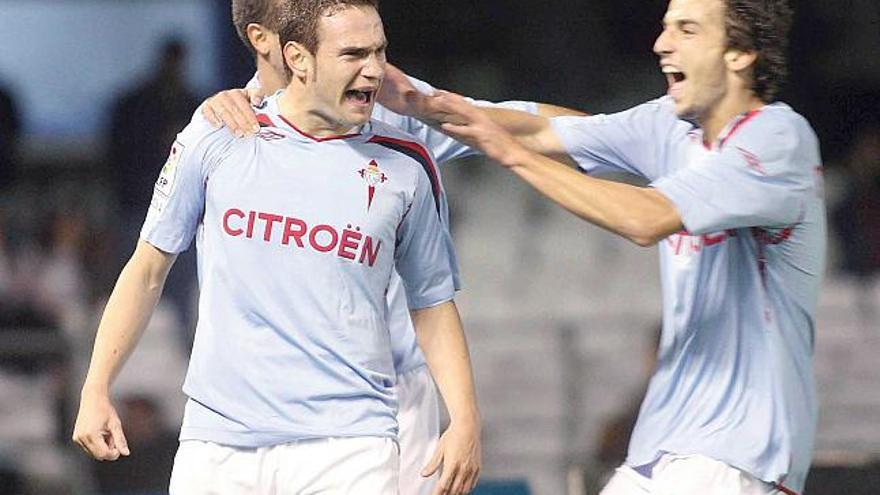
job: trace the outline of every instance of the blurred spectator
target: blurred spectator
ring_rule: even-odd
[[[154,182],[177,133],[187,125],[198,103],[197,98],[186,85],[184,74],[187,52],[186,46],[179,40],[173,39],[165,42],[161,49],[155,74],[146,81],[119,99],[112,111],[110,133],[110,171],[115,180],[118,205],[126,215],[143,216],[150,202]]]
[[[40,311],[48,315],[65,331],[78,333],[86,323],[89,289],[84,264],[85,253],[87,246],[88,221],[85,214],[80,210],[72,208],[60,208],[50,216],[42,235],[39,265],[30,272],[36,274],[33,297],[35,304]]]
[[[848,154],[844,181],[845,181],[843,197],[836,208],[832,210],[832,224],[839,237],[841,249],[843,271],[855,277],[858,288],[855,294],[855,304],[864,329],[875,329],[878,313],[872,287],[880,278],[880,204],[880,124],[876,123],[865,127],[857,134],[853,146]]]
[[[846,191],[842,200],[832,214],[833,224],[842,242],[843,266],[844,271],[861,278],[874,276],[880,269],[880,126],[876,124],[865,128],[858,134],[848,157],[846,172]]]
[[[163,422],[158,402],[149,396],[132,395],[122,398],[121,403],[120,414],[126,437],[131,450],[131,455],[110,463],[92,462],[95,478],[100,495],[158,495],[167,493],[174,458],[178,445],[177,434]]]
[[[111,118],[109,167],[114,184],[122,227],[119,232],[119,261],[127,260],[132,252],[152,197],[154,183],[176,136],[190,121],[199,101],[187,85],[185,79],[187,48],[181,40],[170,39],[161,47],[158,66],[154,75],[122,98],[115,104]],[[167,280],[164,293],[176,307],[181,320],[189,329],[194,320],[191,309],[194,303],[192,295],[196,279],[195,257],[191,249],[179,256]]]
[[[5,495],[25,495],[25,485],[24,480],[21,474],[13,468],[0,464],[0,494]]]
[[[12,96],[4,87],[0,86],[0,191],[6,189],[16,177],[17,168],[16,159],[16,149],[21,128],[20,120],[17,108]]]

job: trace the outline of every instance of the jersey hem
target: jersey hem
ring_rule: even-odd
[[[369,437],[388,438],[398,443],[398,435],[392,432],[381,433],[361,431],[350,431],[346,432],[330,431],[296,433],[288,432],[268,432],[260,431],[232,432],[221,430],[183,426],[178,438],[181,442],[191,440],[204,441],[237,448],[261,448],[301,441],[331,438],[346,438]]]

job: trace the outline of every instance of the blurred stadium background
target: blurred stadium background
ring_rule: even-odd
[[[159,494],[166,484],[184,399],[180,391],[194,319],[193,257],[180,260],[164,300],[115,389],[134,455],[115,465],[92,463],[68,441],[97,320],[112,283],[131,249],[156,176],[171,142],[201,100],[219,89],[243,86],[254,70],[232,29],[227,0],[0,0],[0,399],[0,495],[85,494]],[[650,367],[660,307],[656,255],[590,227],[543,200],[510,175],[483,160],[471,159],[444,169],[465,288],[458,298],[472,347],[485,426],[482,494],[591,495],[620,458]],[[807,495],[880,493],[880,162],[880,5],[874,0],[799,0],[792,50],[792,78],[784,99],[809,118],[820,135],[826,165],[832,251],[819,317],[816,358],[822,405],[815,464]],[[661,94],[666,88],[650,49],[665,7],[664,0],[384,0],[382,10],[395,64],[441,87],[488,99],[531,99],[567,105],[594,113],[618,110]]]

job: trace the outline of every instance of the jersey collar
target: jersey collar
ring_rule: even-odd
[[[293,136],[303,141],[310,142],[321,143],[330,141],[345,140],[365,137],[368,138],[372,133],[372,122],[370,121],[353,129],[348,133],[340,135],[334,135],[322,137],[315,136],[302,130],[282,115],[280,111],[279,98],[284,90],[281,89],[266,99],[260,107],[264,112],[273,116],[272,120],[275,127],[283,129],[287,131]]]
[[[757,109],[746,112],[736,116],[726,125],[713,143],[706,143],[703,137],[704,135],[703,130],[695,123],[688,121],[694,127],[688,134],[694,138],[698,138],[704,147],[708,150],[720,150],[729,139],[747,123],[762,112],[765,106]]]

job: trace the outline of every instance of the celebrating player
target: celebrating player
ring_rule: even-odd
[[[405,495],[429,495],[437,481],[437,459],[434,455],[439,434],[439,413],[435,387],[423,356],[418,347],[403,292],[400,288],[399,277],[393,276],[388,296],[392,351],[397,378],[400,461],[400,494]],[[233,0],[233,19],[240,38],[256,57],[257,75],[248,86],[255,89],[252,94],[272,94],[283,86],[284,72],[277,32],[277,0]],[[412,118],[400,115],[378,104],[374,107],[373,118],[416,136],[427,145],[440,164],[479,152]],[[242,90],[229,90],[217,94],[206,102],[202,109],[206,118],[218,125],[226,125],[239,136],[259,131],[259,125],[246,92]],[[548,116],[561,115],[582,115],[578,112],[550,105],[514,101],[495,104],[480,101],[480,105],[517,109]],[[430,85],[414,79],[406,80],[399,70],[389,65],[388,72],[397,75],[395,79],[426,94],[435,92]],[[403,91],[391,90],[388,95],[401,94]]]
[[[385,69],[385,39],[376,0],[313,0],[282,3],[278,34],[289,85],[262,104],[258,117],[263,129],[255,136],[239,140],[227,129],[216,129],[199,116],[179,135],[156,185],[153,201],[135,253],[123,271],[101,320],[73,439],[97,459],[112,460],[129,453],[119,420],[109,398],[110,384],[144,328],[175,256],[197,237],[201,281],[200,318],[184,391],[189,395],[171,486],[171,494],[330,493],[383,494],[398,493],[394,376],[387,323],[385,293],[395,267],[402,279],[417,338],[449,410],[452,424],[440,439],[435,460],[444,467],[437,493],[466,493],[473,488],[479,468],[479,422],[468,354],[454,301],[454,257],[442,219],[442,188],[430,154],[410,137],[369,119]]]
[[[817,409],[812,363],[816,307],[826,251],[825,210],[821,185],[821,161],[816,136],[806,120],[776,98],[786,72],[786,51],[791,12],[786,0],[671,0],[654,48],[669,84],[668,95],[614,115],[549,119],[516,112],[478,109],[453,93],[421,98],[413,89],[397,110],[431,120],[443,120],[444,131],[478,148],[556,202],[582,218],[644,246],[659,243],[664,304],[663,332],[658,365],[642,407],[625,463],[605,488],[602,495],[670,494],[683,495],[730,494],[794,494],[802,490],[811,460]],[[574,160],[588,175],[620,170],[640,175],[652,183],[646,188],[610,182],[579,173],[547,157],[562,155]]]

